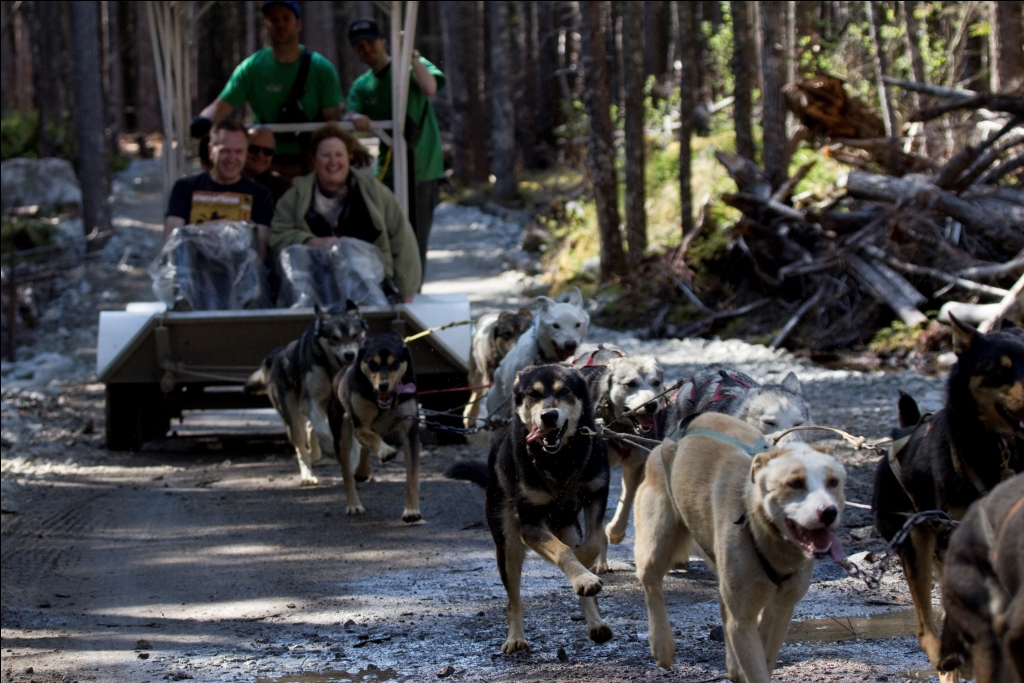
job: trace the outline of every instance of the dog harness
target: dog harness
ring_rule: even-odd
[[[727,443],[738,448],[752,457],[770,449],[770,445],[762,438],[752,446],[730,436],[711,430],[699,428],[690,429],[689,424],[696,416],[695,414],[683,422],[668,438],[677,443],[685,436],[706,436]],[[778,587],[790,579],[794,573],[782,574],[774,567],[755,542],[752,546],[764,572],[769,580]],[[682,517],[671,491],[671,474],[668,464],[662,455],[661,461],[665,470],[666,482],[669,486],[669,498],[678,517]],[[744,512],[734,524],[746,527],[748,532],[752,535]],[[694,539],[700,549],[712,562],[716,562],[714,554],[709,552],[698,542]]]

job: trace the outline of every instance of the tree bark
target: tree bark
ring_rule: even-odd
[[[883,81],[888,72],[888,59],[883,42],[881,31],[884,20],[885,9],[878,0],[865,0],[865,6],[868,16],[869,31],[874,49],[874,66],[879,96],[880,107],[887,137],[892,137],[898,133],[898,126],[888,84]]]
[[[785,35],[785,2],[778,0],[761,0],[759,4],[761,24],[762,93],[763,127],[763,158],[765,170],[774,190],[786,180],[788,163],[786,156],[787,141],[786,134],[786,108],[781,86],[786,70],[783,43]]]
[[[491,142],[492,168],[495,179],[493,195],[496,200],[505,201],[515,198],[517,191],[517,182],[515,166],[515,120],[512,95],[512,77],[509,61],[510,47],[508,13],[509,9],[507,0],[496,0],[485,4],[489,22],[490,64],[489,82],[492,122]]]
[[[1000,0],[991,2],[992,33],[989,39],[992,47],[991,86],[992,92],[1013,92],[1024,84],[1024,53],[1021,48],[1024,43],[1024,30],[1022,30],[1022,14],[1024,14],[1024,3],[1020,0]]]
[[[528,3],[536,30],[537,56],[536,70],[537,108],[535,115],[535,129],[537,138],[553,151],[556,143],[554,131],[559,122],[558,89],[558,80],[554,73],[558,67],[558,30],[555,20],[555,2],[551,0],[542,0],[537,2]]]
[[[671,24],[669,3],[659,0],[646,0],[643,4],[644,68],[645,76],[654,75],[659,83],[665,81],[670,67],[668,63],[669,41],[669,35],[668,30]]]
[[[252,55],[257,49],[257,23],[254,3],[250,0],[242,0],[244,7],[244,12],[245,32],[244,36],[245,42],[245,57]]]
[[[697,93],[696,72],[699,67],[697,61],[696,33],[698,29],[695,3],[683,3],[676,4],[677,15],[679,55],[681,64],[680,75],[680,125],[679,132],[680,148],[679,165],[681,233],[683,237],[693,229],[693,206],[691,180],[691,140],[694,128],[693,117]]]
[[[111,155],[119,155],[118,141],[123,129],[124,110],[123,79],[121,63],[121,36],[118,3],[111,0],[104,0],[102,4],[104,24],[104,72],[106,79],[106,103],[107,123],[110,133],[108,137],[108,145]]]
[[[536,55],[531,8],[525,2],[518,2],[514,4],[515,20],[514,44],[519,66],[516,70],[517,77],[515,83],[516,88],[515,107],[517,145],[522,168],[531,169],[536,167],[535,151],[536,145],[535,115],[536,109]]]
[[[137,60],[136,105],[136,126],[138,131],[145,134],[156,132],[162,132],[163,128],[156,73],[149,24],[144,0],[134,1],[136,20],[136,52]]]
[[[914,80],[925,85],[928,81],[921,53],[921,33],[918,20],[915,15],[916,10],[919,4],[918,0],[904,0],[905,35],[910,56]]]
[[[334,24],[334,2],[322,0],[307,0],[304,3],[303,22],[304,43],[312,49],[325,57],[337,68],[339,63]]]
[[[755,40],[750,12],[751,3],[743,1],[731,0],[730,5],[733,23],[733,56],[731,62],[734,79],[734,103],[733,107],[737,154],[753,161],[756,153],[752,125],[752,92],[754,85],[754,52]]]
[[[104,230],[109,229],[110,221],[106,198],[107,181],[107,159],[104,141],[104,110],[102,96],[99,21],[99,3],[93,0],[71,3],[71,11],[75,65],[76,128],[79,151],[78,172],[83,198],[83,228],[87,235],[94,230]]]
[[[624,131],[625,153],[625,211],[626,237],[630,261],[635,266],[642,258],[647,246],[645,200],[645,158],[643,88],[644,82],[642,40],[642,4],[634,2],[624,2],[622,39],[623,57],[623,77],[625,93],[624,107],[625,111]]]
[[[584,73],[584,100],[588,118],[587,143],[587,170],[596,201],[598,228],[600,239],[600,275],[603,282],[621,272],[623,262],[622,238],[619,223],[617,180],[615,174],[615,154],[613,146],[613,130],[610,115],[609,83],[604,47],[604,34],[601,18],[600,2],[589,0],[580,3],[581,60]]]

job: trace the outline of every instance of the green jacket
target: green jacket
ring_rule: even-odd
[[[409,221],[403,214],[392,191],[370,174],[351,168],[356,186],[361,193],[374,226],[381,233],[374,243],[381,255],[386,275],[391,278],[403,297],[412,297],[419,289],[423,279],[417,240]],[[311,204],[315,180],[315,172],[294,179],[292,187],[277,202],[268,242],[275,252],[279,252],[286,247],[303,243],[314,235],[304,217]]]

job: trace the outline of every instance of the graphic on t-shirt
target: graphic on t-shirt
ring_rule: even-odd
[[[190,224],[198,225],[208,221],[222,220],[237,221],[247,221],[251,220],[253,202],[253,195],[231,192],[194,191],[192,195],[192,204],[189,219]]]

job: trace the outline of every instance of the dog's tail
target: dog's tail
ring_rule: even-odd
[[[445,478],[468,481],[486,488],[489,478],[488,468],[486,463],[480,460],[463,460],[454,463],[447,468],[444,473]]]
[[[267,393],[271,358],[268,356],[257,370],[249,377],[244,386],[244,393],[252,395],[263,395]]]

